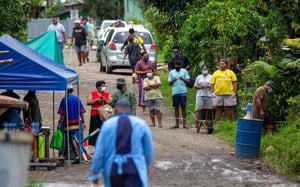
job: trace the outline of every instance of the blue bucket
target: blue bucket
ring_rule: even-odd
[[[261,134],[263,122],[263,120],[255,119],[256,120],[249,119],[245,119],[239,118],[238,120],[236,138],[235,154],[237,157],[246,158],[255,158],[259,157],[260,147]]]

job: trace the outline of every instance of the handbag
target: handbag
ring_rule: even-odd
[[[112,105],[106,104],[104,105],[103,105],[97,108],[98,113],[101,120],[104,121],[109,118],[109,117],[113,115],[113,108],[110,106]]]
[[[62,150],[63,138],[63,132],[62,134],[61,130],[56,130],[53,134],[50,145],[50,148],[56,149],[60,151]]]

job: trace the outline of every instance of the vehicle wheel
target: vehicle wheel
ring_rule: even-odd
[[[108,74],[112,74],[113,73],[112,68],[108,67],[107,66],[106,73]]]
[[[208,134],[212,134],[213,130],[213,123],[214,122],[210,121],[205,122],[208,124],[206,124],[207,126],[207,132]]]
[[[209,128],[208,127],[207,132],[208,134],[212,134],[213,132],[213,127]]]

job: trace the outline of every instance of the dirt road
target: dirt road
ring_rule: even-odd
[[[152,128],[155,146],[155,158],[153,166],[150,168],[149,179],[149,186],[158,187],[173,187],[177,186],[184,187],[209,186],[287,186],[300,186],[296,181],[292,181],[283,176],[276,174],[273,170],[261,163],[259,159],[241,159],[228,154],[235,149],[228,144],[219,140],[213,135],[208,135],[203,128],[198,135],[194,128],[186,129],[181,128],[174,130],[168,128],[174,125],[173,112],[163,105],[163,128]],[[69,51],[65,50],[66,65],[78,72],[80,79],[80,97],[85,105],[88,95],[91,90],[95,89],[95,81],[103,79],[106,81],[106,87],[112,94],[116,90],[115,86],[116,79],[123,76],[127,81],[129,87],[137,93],[137,85],[131,84],[130,70],[124,70],[111,74],[99,73],[99,64],[95,63],[88,63],[79,67],[73,52],[72,64],[69,64]],[[67,164],[52,171],[30,171],[29,176],[29,181],[33,180],[40,181],[46,186],[62,186],[66,187],[73,186],[92,186],[86,177],[90,167],[90,163],[83,163],[79,165],[73,165],[69,168]],[[42,92],[37,94],[40,100],[45,125],[52,127],[53,118],[52,115],[52,92]],[[55,93],[55,111],[57,110],[58,104],[64,93]],[[142,114],[141,109],[138,109],[138,115],[149,122],[149,116]],[[89,113],[86,113],[87,125],[89,121]],[[91,55],[93,59],[95,55],[93,51]],[[59,116],[55,115],[56,122]]]

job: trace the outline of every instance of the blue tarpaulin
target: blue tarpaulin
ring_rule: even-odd
[[[65,91],[68,85],[72,85],[79,82],[79,77],[77,73],[73,70],[61,65],[45,56],[35,51],[19,41],[8,35],[3,35],[5,36],[0,37],[0,50],[3,51],[7,50],[10,52],[0,56],[0,60],[11,59],[15,60],[13,64],[6,64],[0,65],[0,89],[23,90],[61,90]]]

